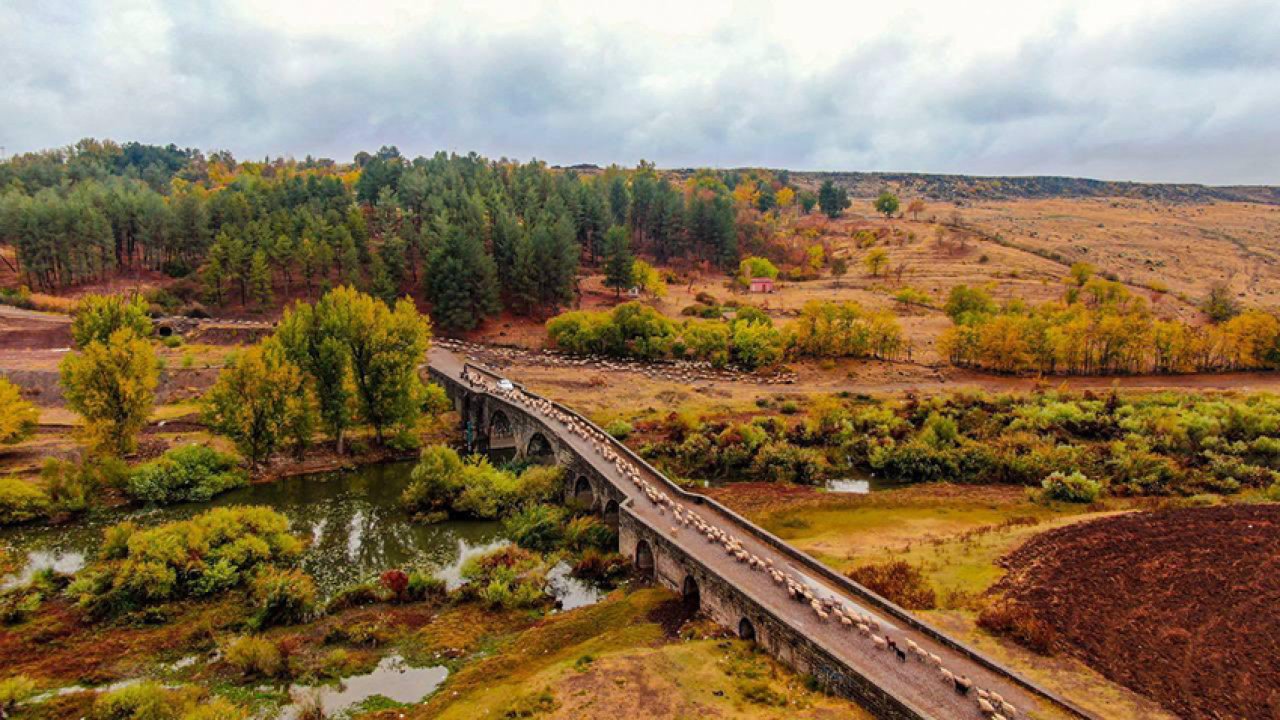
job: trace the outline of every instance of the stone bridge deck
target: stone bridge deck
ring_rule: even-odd
[[[880,626],[877,635],[891,637],[905,650],[909,640],[941,660],[941,667],[970,680],[976,690],[961,696],[929,661],[910,657],[903,663],[868,637],[833,620],[822,620],[809,603],[796,601],[764,571],[739,561],[695,528],[677,523],[669,510],[654,503],[597,450],[592,441],[570,432],[564,424],[495,388],[498,376],[439,348],[431,350],[430,374],[444,385],[468,422],[487,422],[498,411],[527,423],[525,435],[543,434],[569,470],[569,497],[582,491],[585,477],[597,508],[617,514],[621,550],[642,565],[652,564],[656,580],[695,598],[701,610],[716,621],[752,639],[794,670],[811,675],[831,691],[854,698],[881,718],[994,718],[996,714],[981,712],[976,689],[996,693],[1016,709],[999,716],[1011,718],[1090,718],[1090,715],[924,623],[901,608],[839,574],[711,499],[682,490],[617,441],[607,441],[648,483],[671,498],[673,504],[695,512],[705,522],[739,538],[742,548],[805,585],[815,597],[828,599],[852,615],[869,615]],[[479,388],[463,380],[464,366],[484,372],[494,383]],[[580,424],[594,426],[568,409],[552,404]]]

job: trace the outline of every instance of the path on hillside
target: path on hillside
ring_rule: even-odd
[[[670,515],[648,500],[643,491],[621,476],[614,465],[596,452],[590,441],[567,431],[561,424],[549,417],[537,416],[562,444],[570,448],[629,498],[623,510],[679,545],[686,553],[847,665],[930,718],[982,718],[974,692],[965,697],[954,691],[935,668],[913,658],[902,664],[890,652],[876,649],[871,639],[818,617],[809,605],[791,599],[784,588],[772,582],[768,575],[735,560],[719,544],[709,542],[695,528],[675,525]],[[862,600],[760,539],[762,532],[743,519],[713,505],[696,505],[667,479],[637,462],[641,476],[675,497],[682,506],[693,509],[706,522],[738,537],[745,550],[802,580],[817,597],[831,598],[851,611],[872,615],[882,630],[905,648],[908,639],[941,659],[943,667],[971,679],[976,687],[996,691],[1018,709],[1017,717],[1061,717],[1073,714],[1044,696],[1033,692],[1013,680],[1009,674],[994,670],[945,645],[872,604]],[[439,347],[430,353],[431,367],[462,384],[463,359]],[[631,455],[621,444],[615,443],[617,451]],[[496,393],[498,400],[511,402]]]

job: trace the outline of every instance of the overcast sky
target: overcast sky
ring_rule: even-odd
[[[991,174],[1049,174],[1137,180],[1280,184],[1280,1],[1167,2],[1018,0],[1011,2],[836,2],[824,7],[797,2],[717,3],[704,0],[511,4],[255,0],[76,2],[72,0],[0,0],[0,144],[14,152],[65,145],[86,136],[231,150],[239,159],[312,154],[348,161],[357,151],[394,143],[408,156],[442,149],[563,164],[656,161],[660,167],[741,166]]]

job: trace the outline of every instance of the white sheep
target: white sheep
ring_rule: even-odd
[[[977,702],[978,702],[979,711],[986,715],[994,714],[995,710],[994,706],[987,699],[980,696]]]
[[[945,668],[940,668],[940,673],[943,681],[954,685],[955,678],[953,673],[949,670]]]
[[[871,634],[871,630],[869,626],[864,623],[857,623],[857,629],[860,634],[867,636]]]
[[[678,533],[678,527],[676,526],[670,526],[669,531],[672,536],[676,536]]]
[[[929,659],[931,664],[936,667],[941,667],[941,660],[939,656],[933,653],[929,654]]]
[[[1002,701],[1000,705],[1002,712],[1009,718],[1016,718],[1016,709],[1013,705],[1006,701]]]
[[[884,650],[888,648],[886,639],[877,635],[872,637],[873,642],[877,650]]]

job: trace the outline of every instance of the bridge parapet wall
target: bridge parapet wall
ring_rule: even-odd
[[[704,598],[702,607],[713,619],[734,629],[733,612],[742,611],[741,617],[759,617],[759,624],[752,620],[758,638],[773,655],[799,672],[811,674],[831,690],[867,702],[879,718],[915,718],[923,716],[853,671],[813,641],[800,635],[787,623],[771,614],[743,591],[724,582],[639,517],[625,510],[629,501],[610,479],[600,476],[588,461],[569,451],[577,460],[566,458],[569,463],[584,466],[597,487],[611,487],[621,499],[620,542],[623,554],[634,558],[637,545],[644,540],[653,548],[657,581],[680,592],[684,575],[707,578],[698,582]],[[1077,717],[1090,719],[1094,716],[940,631],[899,606],[796,549],[715,500],[680,487],[621,442],[612,441],[614,450],[644,470],[671,495],[691,504],[708,507],[732,519],[742,532],[748,533],[809,572],[882,613],[1055,704]],[[493,396],[476,392],[432,368],[432,376],[452,393],[478,394],[493,400]],[[547,399],[556,409],[610,437],[603,429],[568,406]],[[497,381],[505,377],[470,362],[465,366]],[[531,397],[547,400],[514,382],[515,387]],[[524,408],[503,402],[515,413],[528,415]],[[544,424],[550,438],[557,434]]]

